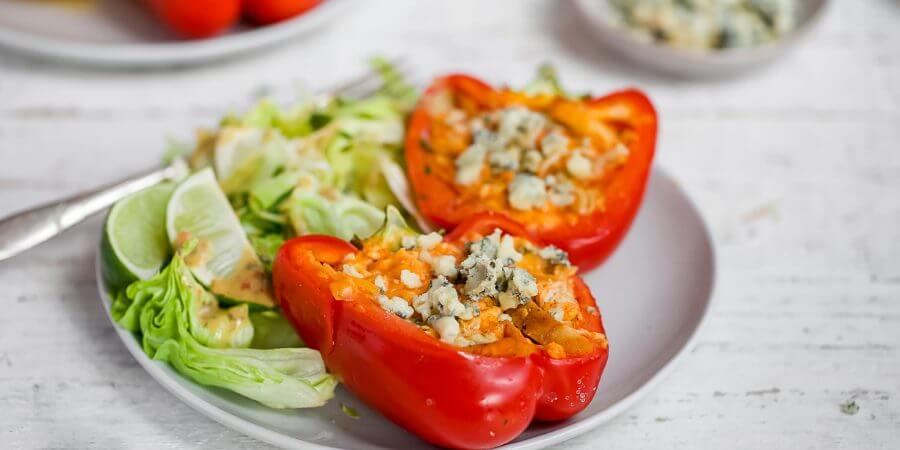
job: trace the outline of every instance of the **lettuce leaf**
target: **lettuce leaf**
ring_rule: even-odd
[[[555,68],[552,65],[544,63],[539,67],[535,78],[527,85],[523,89],[524,92],[532,96],[542,95],[561,96],[568,97],[569,95],[563,88],[558,78]]]
[[[290,348],[303,347],[304,343],[292,326],[284,316],[277,311],[270,310],[251,313],[250,318],[253,324],[255,332],[250,347],[259,349]]]
[[[376,231],[384,220],[384,208],[388,206],[401,207],[381,170],[381,162],[390,161],[396,166],[403,166],[402,153],[406,119],[417,99],[417,92],[390,63],[376,58],[371,66],[382,78],[382,86],[371,96],[359,99],[333,98],[323,101],[308,100],[292,106],[281,106],[269,100],[262,101],[245,114],[224,119],[213,137],[202,135],[192,161],[215,165],[218,177],[251,242],[263,261],[270,264],[279,244],[293,236],[313,233],[331,235],[349,239],[355,236],[366,238]]]
[[[175,370],[199,383],[231,390],[273,408],[300,408],[321,406],[332,397],[337,381],[327,374],[320,354],[315,350],[303,348],[246,349],[254,339],[254,327],[245,305],[220,310],[216,299],[196,281],[184,262],[184,256],[193,249],[189,243],[179,251],[165,269],[149,280],[135,282],[117,296],[111,307],[112,317],[123,327],[140,335],[144,352],[153,359],[169,363]],[[270,335],[265,341],[274,342]]]

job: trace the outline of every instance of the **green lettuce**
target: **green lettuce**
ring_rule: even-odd
[[[394,206],[388,206],[385,211],[385,218],[381,226],[372,236],[373,239],[377,239],[390,250],[394,251],[399,250],[402,245],[403,239],[407,237],[415,237],[419,235],[413,228],[409,226],[400,212]]]
[[[268,310],[270,311],[261,311],[250,314],[250,318],[253,324],[255,332],[251,344],[251,348],[266,349],[303,347],[305,345],[292,326],[284,316],[276,311]]]
[[[549,64],[543,64],[539,67],[535,78],[527,85],[522,90],[530,95],[570,96],[563,88],[558,78],[555,68]]]
[[[400,206],[381,170],[382,162],[387,161],[401,167],[406,118],[417,99],[417,90],[407,83],[393,66],[384,60],[373,60],[372,67],[382,78],[382,87],[372,95],[363,99],[333,98],[323,101],[308,101],[284,108],[265,99],[242,116],[232,116],[224,119],[214,137],[199,141],[197,152],[206,152],[205,158],[195,155],[193,161],[213,161],[217,168],[217,175],[248,236],[262,259],[269,266],[279,243],[296,235],[311,234],[328,234],[346,239],[370,236],[383,223],[385,206]]]
[[[286,341],[284,328],[274,332],[272,323],[262,324],[266,329],[262,341],[254,338],[254,324],[245,305],[220,310],[216,299],[196,281],[184,262],[184,257],[194,247],[189,243],[179,251],[165,269],[149,280],[135,282],[117,296],[111,307],[112,316],[121,326],[140,335],[143,350],[151,358],[169,363],[175,370],[201,384],[228,389],[274,408],[299,408],[320,406],[333,396],[337,381],[327,374],[320,354],[315,350],[304,348],[280,348],[266,349],[246,348],[254,342],[266,346]]]

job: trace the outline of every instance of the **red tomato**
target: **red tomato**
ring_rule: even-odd
[[[164,23],[179,33],[190,38],[204,38],[213,36],[231,27],[240,16],[241,0],[147,0],[147,3]]]
[[[305,12],[320,4],[322,0],[243,0],[243,10],[246,17],[254,23],[264,25],[282,21],[289,18],[296,16]]]

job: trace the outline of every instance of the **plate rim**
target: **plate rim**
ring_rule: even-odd
[[[0,26],[0,47],[29,57],[92,66],[112,68],[134,68],[192,66],[206,62],[238,56],[253,50],[274,45],[323,26],[349,10],[353,0],[326,0],[313,10],[279,23],[256,28],[244,32],[197,40],[144,43],[113,44],[75,42]]]
[[[632,392],[600,412],[580,421],[551,432],[521,441],[509,443],[497,448],[512,450],[527,450],[541,448],[577,437],[614,418],[644,398],[666,377],[694,346],[698,336],[708,325],[711,308],[716,299],[718,267],[717,249],[707,220],[685,189],[665,170],[657,166],[652,169],[651,177],[660,177],[673,185],[685,199],[689,210],[699,221],[702,234],[708,246],[711,270],[709,293],[703,305],[700,318],[681,348],[672,356],[645,382]],[[163,369],[164,364],[149,358],[144,352],[133,334],[120,326],[112,318],[110,308],[111,299],[104,285],[101,270],[101,254],[98,246],[95,261],[96,284],[104,311],[117,335],[135,360],[154,380],[183,403],[215,422],[258,440],[283,448],[297,448],[299,444],[304,448],[318,450],[341,450],[337,448],[302,440],[268,429],[237,416],[199,398],[182,386]]]

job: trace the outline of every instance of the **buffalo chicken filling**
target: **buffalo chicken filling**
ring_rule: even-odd
[[[580,328],[587,315],[598,316],[597,308],[581,305],[576,298],[574,280],[577,269],[569,263],[566,253],[553,246],[538,247],[523,239],[497,231],[462,245],[443,241],[438,233],[404,237],[401,249],[395,250],[374,238],[365,242],[360,252],[349,254],[342,263],[333,267],[335,281],[331,288],[336,298],[356,296],[362,291],[384,310],[416,325],[423,331],[447,343],[474,353],[500,355],[527,354],[541,347],[553,358],[587,354],[607,345],[604,334]]]
[[[462,202],[486,205],[487,209],[508,211],[513,218],[525,223],[539,215],[544,223],[556,217],[569,215],[570,219],[604,209],[603,192],[611,174],[625,163],[629,156],[628,143],[635,139],[631,130],[618,124],[615,117],[597,118],[581,102],[562,98],[549,101],[523,96],[510,101],[506,107],[488,111],[467,111],[464,106],[455,104],[452,95],[448,93],[431,99],[429,106],[432,119],[426,158],[426,173],[443,178],[458,191]]]

